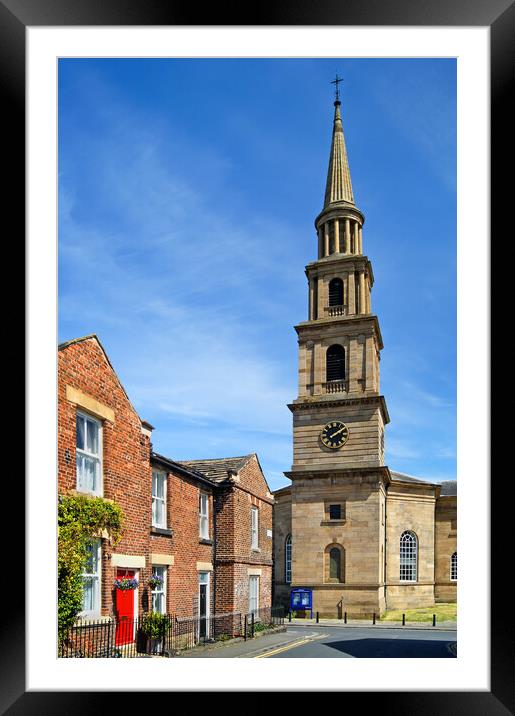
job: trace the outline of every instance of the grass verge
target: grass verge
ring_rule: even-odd
[[[457,603],[440,603],[433,606],[422,608],[406,610],[392,610],[388,611],[381,617],[381,621],[402,621],[402,614],[405,614],[406,622],[432,622],[433,614],[436,614],[436,622],[453,621],[457,620]]]

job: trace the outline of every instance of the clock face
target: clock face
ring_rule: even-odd
[[[339,421],[334,421],[326,424],[321,432],[320,437],[321,440],[324,445],[329,448],[336,449],[340,448],[347,442],[349,435],[349,430],[343,422]]]

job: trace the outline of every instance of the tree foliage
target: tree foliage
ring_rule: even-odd
[[[64,495],[59,497],[58,510],[58,621],[59,641],[74,623],[82,608],[83,592],[82,574],[86,565],[88,556],[87,547],[89,540],[101,536],[106,531],[114,546],[120,539],[124,519],[122,510],[117,504],[99,497],[92,497],[85,495]]]

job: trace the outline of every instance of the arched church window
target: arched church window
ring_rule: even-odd
[[[329,306],[339,306],[343,304],[343,280],[339,278],[335,278],[330,281],[329,286]]]
[[[417,561],[418,543],[416,535],[410,531],[404,531],[401,536],[400,541],[400,581],[417,581]]]
[[[326,381],[345,380],[345,350],[340,344],[336,344],[329,347],[326,354]]]
[[[457,552],[454,552],[451,557],[451,561],[450,576],[451,581],[457,581]]]
[[[291,574],[292,552],[292,538],[290,533],[286,538],[285,543],[285,579],[286,583],[291,583]]]
[[[337,581],[341,581],[341,553],[339,548],[334,547],[329,550],[329,579]]]

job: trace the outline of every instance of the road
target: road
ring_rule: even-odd
[[[305,641],[295,646],[291,644],[271,650],[259,658],[451,658],[455,656],[449,646],[456,641],[456,631],[435,631],[403,628],[395,629],[379,629],[372,627],[327,627],[317,629],[296,626],[295,631],[305,630]]]
[[[454,646],[456,642],[456,630],[409,629],[409,627],[387,628],[368,626],[362,627],[340,626],[300,625],[289,625],[286,632],[263,636],[257,639],[217,647],[185,652],[178,658],[455,658]]]

